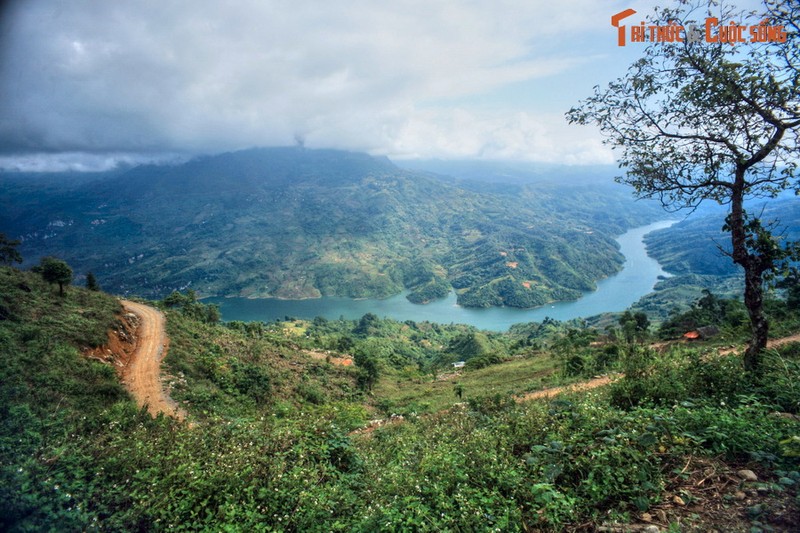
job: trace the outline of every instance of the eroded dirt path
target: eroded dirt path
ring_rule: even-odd
[[[126,367],[123,372],[124,384],[132,394],[140,407],[146,406],[151,415],[155,416],[159,413],[163,413],[181,420],[185,419],[186,413],[171,400],[162,385],[160,378],[160,370],[161,362],[166,355],[168,347],[168,339],[166,333],[164,315],[159,311],[146,305],[126,300],[121,301],[125,310],[139,317],[139,324],[136,330],[136,346]]]
[[[776,339],[772,339],[768,340],[767,345],[768,349],[776,348],[785,344],[796,342],[800,342],[800,333],[796,333],[796,334],[789,336]],[[741,346],[743,347],[729,348],[718,350],[719,355],[730,355],[730,354],[743,352],[746,348],[746,346]]]
[[[552,398],[566,392],[575,392],[586,391],[606,385],[621,377],[622,373],[612,376],[603,376],[584,381],[563,386],[553,387],[532,392],[522,395],[514,396],[515,400],[520,403],[537,399],[548,398]],[[366,427],[352,431],[349,435],[359,435],[368,434],[380,427],[404,422],[404,417],[394,415],[388,419],[371,420]]]
[[[606,385],[621,376],[621,374],[615,377],[603,376],[565,386],[554,387],[532,392],[516,397],[517,402],[523,402],[543,398],[551,398],[565,392],[576,392],[589,390]]]

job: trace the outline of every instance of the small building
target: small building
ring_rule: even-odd
[[[700,334],[698,331],[694,330],[692,331],[686,332],[683,336],[684,340],[690,341],[699,340],[700,338]]]
[[[466,365],[465,361],[460,361],[452,363],[452,364],[455,370],[456,369],[462,368]]]
[[[702,340],[706,340],[717,336],[720,332],[719,328],[715,326],[706,326],[698,328],[697,330],[690,331],[684,334],[683,338],[688,341]]]

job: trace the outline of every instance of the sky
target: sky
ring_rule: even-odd
[[[631,62],[641,55],[643,45],[620,47],[609,17],[629,7],[648,15],[655,0],[326,0],[156,0],[23,0],[5,3],[0,14],[0,168],[31,170],[101,170],[122,162],[156,161],[261,146],[286,146],[301,143],[308,147],[362,151],[399,160],[416,158],[518,160],[577,165],[614,163],[614,156],[594,128],[567,124],[563,114],[592,93],[592,88],[623,75]]]

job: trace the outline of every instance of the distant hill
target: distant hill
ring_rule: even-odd
[[[690,274],[724,276],[740,273],[742,269],[733,263],[731,258],[725,254],[731,251],[730,233],[722,231],[727,210],[717,209],[698,216],[694,216],[669,228],[653,232],[645,237],[648,253],[658,260],[664,269],[673,274]],[[790,241],[800,240],[800,202],[794,198],[782,198],[767,202],[754,200],[747,209],[749,213],[760,218],[764,225],[775,224],[775,233]]]
[[[571,299],[595,287],[595,281],[616,272],[623,263],[613,236],[663,215],[653,204],[633,201],[629,191],[603,179],[550,180],[504,184],[496,180],[466,182],[400,168],[387,159],[357,153],[296,148],[261,148],[198,158],[179,165],[144,166],[93,175],[0,173],[0,231],[23,241],[21,251],[29,264],[46,254],[65,258],[78,273],[94,272],[104,290],[155,297],[189,286],[203,295],[298,298],[323,296],[384,297],[409,288],[412,301],[423,302],[456,289],[460,305],[532,307],[556,300]]]
[[[612,179],[622,173],[616,165],[571,166],[546,163],[490,161],[458,160],[433,160],[405,160],[397,162],[397,166],[414,171],[430,172],[442,176],[446,176],[459,180],[488,183],[517,184],[549,183],[602,185],[606,187],[615,187]],[[628,186],[616,185],[623,188]]]

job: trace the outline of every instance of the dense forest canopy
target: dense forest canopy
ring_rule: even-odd
[[[299,298],[333,295],[352,297],[385,297],[409,288],[411,301],[422,303],[456,290],[460,305],[534,307],[554,300],[573,299],[594,287],[597,280],[617,272],[623,262],[613,238],[629,228],[656,219],[656,206],[631,201],[623,189],[600,179],[591,185],[586,179],[506,184],[456,180],[401,169],[385,159],[356,153],[295,148],[254,149],[204,157],[173,166],[143,166],[94,176],[2,174],[0,227],[22,242],[21,251],[31,261],[44,254],[64,257],[80,272],[93,272],[101,286],[115,292],[155,296],[190,287],[204,295]]]

